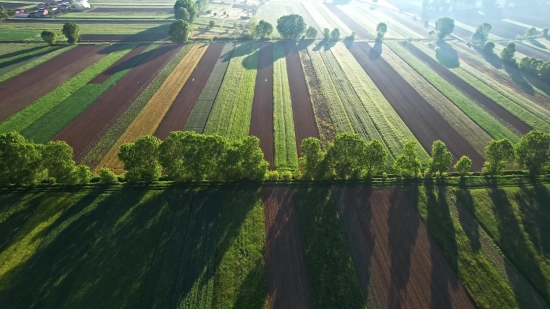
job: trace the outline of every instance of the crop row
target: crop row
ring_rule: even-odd
[[[209,134],[217,133],[223,136],[227,137],[231,140],[238,139],[248,136],[252,106],[254,95],[255,81],[257,72],[258,54],[258,42],[246,42],[236,46],[225,77],[215,102],[209,119],[205,128],[204,133]]]
[[[150,100],[187,53],[191,46],[188,45],[183,48],[162,70],[155,78],[130,106],[118,117],[114,123],[101,138],[97,143],[93,145],[89,151],[85,155],[80,162],[93,168],[97,167],[101,161],[113,147],[116,142],[140,113],[149,101]]]
[[[298,168],[298,161],[296,145],[296,140],[293,117],[292,104],[288,79],[284,49],[281,42],[273,44],[273,57],[275,61],[273,65],[274,76],[273,76],[274,120],[275,160],[275,166],[277,170],[294,169]]]
[[[397,43],[387,41],[386,46],[390,47],[396,54],[406,62],[418,73],[428,81],[475,122],[495,139],[507,138],[513,142],[519,142],[519,137],[475,102],[451,84],[442,78],[426,64],[407,51]]]
[[[313,3],[314,2],[301,2],[301,4],[309,13],[317,25],[322,31],[326,28],[331,30],[334,28],[317,10]]]
[[[83,87],[97,75],[104,71],[132,49],[122,45],[119,50],[111,53],[75,76],[54,90],[0,124],[0,132],[2,133],[14,131],[21,132],[43,117],[58,106],[66,100],[70,103],[81,100],[86,100],[83,104],[91,104],[87,98],[75,95],[77,91]],[[72,119],[65,119],[57,117],[53,121],[45,122],[49,125],[56,126],[62,122],[68,123]],[[27,131],[27,138],[33,139],[35,134],[40,134],[39,138],[44,142],[45,135],[34,130],[31,132]],[[46,128],[39,128],[39,131],[43,130],[46,131]],[[92,91],[92,94],[99,93]]]
[[[348,35],[352,34],[352,30],[344,23],[330,11],[326,5],[314,2],[312,2],[315,6],[321,15],[323,15],[326,20],[329,21],[334,28],[338,28],[341,32],[341,34]]]
[[[111,168],[116,173],[123,173],[122,164],[118,157],[118,153],[120,146],[125,143],[134,143],[140,136],[152,135],[169,109],[204,53],[207,47],[198,45],[193,46],[166,80],[149,101],[142,111],[121,136],[102,161],[99,166]]]

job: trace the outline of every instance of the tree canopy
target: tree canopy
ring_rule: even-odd
[[[79,41],[80,37],[79,33],[80,29],[78,25],[72,22],[69,22],[65,23],[62,29],[62,31],[65,36],[66,37],[69,44],[73,44]]]
[[[181,20],[177,20],[171,24],[169,32],[170,38],[172,42],[177,43],[186,43],[188,39],[190,31],[190,27],[189,23],[185,21],[180,19]]]
[[[414,177],[418,176],[421,172],[422,164],[416,152],[418,146],[416,141],[410,141],[405,143],[403,147],[403,152],[394,162],[393,169],[399,174],[403,176]]]
[[[196,2],[192,0],[177,0],[174,6],[175,18],[177,19],[181,19],[189,22],[192,23],[197,16],[198,18],[199,11],[199,7],[198,7]]]
[[[500,55],[502,60],[506,62],[514,62],[515,60],[514,56],[515,54],[516,46],[514,42],[510,42],[501,52]]]
[[[120,149],[118,157],[123,163],[123,167],[127,172],[125,177],[130,181],[152,181],[156,180],[161,176],[162,168],[159,162],[159,149],[161,142],[158,138],[151,136],[142,136],[134,143],[123,144]]]
[[[260,20],[260,21],[255,27],[254,31],[254,35],[259,38],[264,39],[268,37],[272,34],[273,30],[273,26],[271,24],[264,20]]]
[[[433,142],[432,149],[432,156],[429,162],[429,169],[432,174],[438,174],[441,176],[444,172],[448,171],[452,163],[453,159],[452,154],[448,150],[444,142],[440,141],[441,140],[437,140]]]
[[[487,42],[484,46],[483,50],[485,54],[486,54],[490,55],[494,53],[495,44],[492,42]]]
[[[454,169],[460,174],[458,175],[464,176],[469,172],[470,172],[472,164],[472,160],[467,156],[462,156],[457,162],[454,166]]]
[[[277,21],[277,27],[276,27],[278,31],[284,39],[296,39],[300,38],[306,29],[306,25],[302,16],[295,14],[285,15],[281,17]]]
[[[2,162],[2,166],[0,169],[0,184],[3,185],[15,184],[26,185],[35,183],[43,178],[42,156],[40,146],[28,141],[18,133],[13,133],[0,134],[0,162]]]
[[[340,37],[340,32],[338,28],[334,28],[336,29],[333,29],[330,35],[330,36],[331,41],[335,41],[333,42],[339,41]]]
[[[55,44],[57,37],[56,33],[51,31],[46,31],[48,30],[44,31],[41,34],[42,39],[48,44],[51,45]]]
[[[522,137],[520,141],[515,147],[515,151],[516,165],[520,168],[527,168],[530,174],[535,175],[540,174],[549,168],[550,158],[550,134],[541,131],[533,130]]]
[[[380,42],[383,40],[384,36],[387,31],[387,25],[384,23],[379,23],[376,28],[377,34],[376,41]]]
[[[472,35],[471,39],[474,44],[478,45],[482,45],[486,43],[488,39],[489,34],[492,28],[491,24],[486,23],[482,23],[482,24],[478,26],[476,30]]]
[[[509,140],[505,139],[501,139],[499,140],[491,140],[488,144],[485,149],[485,153],[486,161],[483,167],[483,172],[489,174],[494,175],[502,173],[508,162],[514,158],[514,148],[512,144]]]
[[[316,38],[318,32],[316,28],[311,26],[309,26],[306,31],[305,33],[305,37],[307,38],[311,38],[312,39]]]
[[[454,20],[448,17],[444,17],[438,19],[435,24],[436,34],[438,40],[443,40],[454,31],[454,28],[455,24]]]

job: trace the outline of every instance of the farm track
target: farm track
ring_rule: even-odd
[[[411,44],[405,44],[404,47],[410,52],[429,66],[443,78],[453,85],[458,89],[469,96],[479,104],[483,106],[495,115],[513,127],[522,134],[526,134],[532,130],[532,128],[492,100],[484,95],[479,91],[433,59]]]
[[[73,148],[75,161],[79,161],[91,145],[103,135],[110,126],[126,109],[136,98],[139,94],[155,77],[164,66],[181,48],[181,46],[175,45],[163,45],[152,51],[133,69],[105,93],[90,107],[76,118],[60,132],[53,139],[66,141]]]
[[[203,55],[206,49],[205,45],[199,46],[198,44],[193,46],[167,79],[157,91],[141,112],[118,140],[105,157],[98,167],[105,167],[109,168],[118,174],[124,173],[122,162],[118,158],[118,151],[124,143],[134,143],[139,137],[153,134],[164,117],[173,104],[178,94],[189,78],[193,70]]]
[[[134,57],[138,57],[142,52],[146,50],[149,46],[148,44],[141,44],[136,47],[106,70],[91,80],[88,84],[101,84],[108,80],[111,77],[118,72],[120,72],[131,68],[133,64],[132,61]]]
[[[343,22],[349,29],[356,33],[357,36],[362,39],[373,39],[376,37],[372,35],[365,29],[341,10],[336,5],[332,4],[324,4],[327,8]]]
[[[293,190],[289,188],[264,188],[263,197],[266,237],[266,251],[265,256],[267,272],[268,305],[270,309],[301,308],[313,308],[313,304],[310,287],[298,225],[298,220],[293,198]]]
[[[378,51],[374,50],[368,43],[355,43],[348,47],[350,51],[365,71],[384,95],[393,108],[404,122],[409,128],[425,150],[429,153],[431,152],[432,143],[436,140],[441,140],[445,143],[452,154],[455,162],[463,155],[466,155],[472,159],[472,166],[475,171],[480,170],[484,162],[484,158],[475,150],[473,146],[450,125],[411,85],[382,58]]]
[[[2,98],[0,105],[0,123],[55,89],[62,84],[108,54],[112,47],[96,46],[78,46],[34,68],[4,82],[0,83],[0,98]]]
[[[296,145],[299,152],[303,140],[309,137],[314,137],[319,138],[319,132],[316,124],[315,117],[301,61],[299,55],[298,49],[294,41],[283,41],[287,66],[287,70],[291,96],[295,131],[296,135]]]
[[[193,70],[178,94],[154,133],[159,139],[165,140],[172,131],[183,131],[193,109],[212,72],[215,65],[226,43],[215,43],[209,45],[200,47],[204,53],[198,62],[194,62]]]
[[[168,39],[168,35],[163,33],[159,33],[141,34],[82,34],[81,37],[82,41],[99,42],[137,42],[142,41],[151,42],[164,40]]]
[[[348,189],[334,188],[333,192],[336,197],[336,203],[342,227],[368,308],[476,308],[475,304],[446,259],[443,253],[429,233],[424,223],[402,189],[384,189],[352,188]]]
[[[252,109],[249,135],[260,138],[260,147],[263,151],[265,160],[269,163],[269,169],[274,170],[274,122],[273,117],[274,109],[273,86],[273,45],[269,42],[265,42],[260,45],[258,65]]]
[[[160,7],[143,7],[137,8],[133,7],[125,8],[121,7],[115,8],[100,7],[102,8],[96,8],[85,13],[109,13],[126,12],[153,13],[173,13],[174,9],[172,8]]]

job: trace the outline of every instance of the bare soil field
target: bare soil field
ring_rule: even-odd
[[[427,64],[443,78],[452,84],[458,89],[467,95],[494,115],[498,117],[513,127],[522,134],[525,134],[532,130],[530,126],[526,124],[502,107],[470,85],[446,68],[411,44],[407,43],[403,45],[414,55]]]
[[[296,139],[298,152],[300,152],[300,147],[303,140],[309,137],[314,137],[319,138],[319,132],[317,127],[312,105],[301,61],[299,55],[298,49],[294,41],[286,41],[282,44],[284,45],[287,68],[288,79],[289,83],[291,96]]]
[[[303,248],[300,238],[297,215],[293,200],[293,190],[289,188],[264,188],[263,193],[263,198],[266,234],[266,251],[265,255],[268,281],[268,305],[270,309],[303,308],[313,308],[310,286],[304,258]]]
[[[169,39],[168,34],[160,33],[152,33],[148,34],[85,34],[81,35],[81,41],[100,42],[138,42],[142,41],[149,42],[159,41]]]
[[[92,45],[80,45],[32,69],[4,82],[0,83],[0,122],[5,120],[47,94],[109,53],[112,47],[108,47]]]
[[[462,155],[466,155],[472,159],[472,170],[479,171],[483,167],[484,159],[467,140],[456,131],[422,96],[381,57],[380,52],[374,49],[367,43],[355,43],[347,47],[381,92],[427,152],[431,153],[432,144],[436,139],[444,142],[453,156],[455,163]]]
[[[4,9],[9,10],[13,10],[24,7],[32,6],[32,4],[26,3],[22,3],[4,2],[0,2],[0,5],[2,5]]]
[[[65,141],[73,148],[75,161],[79,161],[85,153],[89,146],[103,134],[116,119],[135,99],[140,93],[155,77],[158,73],[181,48],[181,46],[175,45],[163,45],[152,51],[133,69],[120,80],[116,85],[112,87],[102,96],[60,132],[55,136],[53,140],[61,140]]]
[[[265,160],[269,162],[269,168],[271,171],[274,167],[274,122],[273,117],[274,109],[273,86],[273,47],[271,42],[265,42],[260,45],[257,71],[251,116],[250,129],[249,134],[260,138],[260,146],[264,154]]]
[[[166,139],[171,131],[182,131],[184,128],[196,102],[202,91],[224,47],[225,43],[215,43],[209,45],[207,49],[178,95],[156,130],[155,135],[162,140]]]
[[[140,54],[150,46],[147,44],[141,44],[136,47],[131,51],[116,62],[110,67],[90,81],[89,84],[100,84],[108,80],[112,76],[116,73],[122,71],[129,69],[132,63],[132,59]]]
[[[476,308],[475,304],[435,241],[431,236],[421,218],[402,189],[338,188],[334,188],[333,191],[342,227],[368,308],[458,308],[456,309]]]
[[[365,29],[337,7],[336,5],[332,4],[325,4],[326,7],[335,15],[351,30],[355,32],[358,38],[363,39],[374,39],[376,36],[372,35]]]
[[[126,12],[153,13],[157,13],[161,12],[164,13],[170,13],[174,12],[174,8],[158,7],[139,7],[141,8],[130,7],[126,8],[122,7],[116,8],[111,8],[103,7],[101,8],[96,8],[86,12],[89,13],[109,13]]]

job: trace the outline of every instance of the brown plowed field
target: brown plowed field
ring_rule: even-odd
[[[311,137],[319,138],[319,134],[307,85],[301,61],[299,55],[298,49],[294,41],[286,41],[283,43],[285,51],[285,56],[287,67],[288,80],[290,88],[291,97],[296,138],[297,147],[299,154],[301,144],[304,139]]]
[[[512,126],[521,134],[525,134],[532,130],[532,128],[513,115],[505,109],[483,94],[436,61],[411,44],[405,42],[404,47],[408,49],[411,53],[424,62],[440,75],[443,78],[461,91],[466,94],[479,104],[483,106],[492,113]]]
[[[142,53],[149,45],[143,44],[144,45],[139,45],[116,62],[110,67],[97,76],[88,83],[91,84],[100,84],[106,81],[116,73],[125,70],[130,69],[132,63],[131,59],[132,59]]]
[[[120,80],[116,85],[112,87],[60,132],[53,139],[66,141],[73,148],[75,161],[79,161],[86,151],[89,146],[103,134],[116,119],[136,98],[141,92],[155,77],[158,73],[182,47],[177,45],[162,45],[155,50],[151,51],[140,63]]]
[[[271,42],[263,42],[260,47],[257,73],[254,94],[249,134],[260,138],[260,146],[264,154],[264,158],[269,162],[269,168],[271,171],[274,167],[274,124],[273,115],[274,111],[273,86],[273,47]]]
[[[268,280],[268,304],[270,309],[303,308],[313,308],[311,293],[298,226],[297,215],[293,201],[293,191],[289,188],[265,188],[263,192],[263,199],[266,234],[266,252],[265,256]]]
[[[0,122],[3,121],[36,101],[102,58],[112,50],[112,47],[82,45],[65,52],[58,56],[34,68],[4,82],[0,83]]]
[[[225,43],[215,43],[209,45],[207,49],[189,77],[168,111],[164,117],[156,130],[155,135],[162,140],[166,139],[171,131],[183,131],[186,123],[196,102],[202,91],[224,47]]]
[[[325,6],[345,24],[351,30],[355,32],[358,38],[363,39],[374,39],[375,37],[368,32],[360,25],[351,18],[345,13],[339,9],[336,5],[332,4],[325,4]]]
[[[129,12],[160,13],[158,12],[166,13],[170,13],[174,12],[174,8],[160,7],[142,7],[138,8],[130,7],[126,8],[122,7],[116,8],[107,8],[103,7],[105,8],[98,8],[85,12],[88,13],[110,13],[125,12]]]
[[[453,156],[455,163],[461,156],[466,155],[472,159],[472,166],[475,171],[481,170],[485,159],[475,150],[473,146],[450,125],[411,85],[380,56],[379,52],[372,49],[368,43],[356,43],[347,47],[381,92],[427,152],[431,153],[432,143],[436,140],[440,140],[444,142]]]
[[[97,41],[101,42],[105,41],[106,42],[110,41],[117,42],[137,42],[144,41],[148,42],[159,41],[164,40],[169,38],[168,34],[160,33],[153,33],[149,34],[85,34],[81,35],[82,41]]]
[[[474,303],[435,241],[428,232],[426,226],[402,189],[338,188],[333,190],[341,224],[368,308],[406,308],[410,309],[441,308],[455,308],[459,309],[476,308]]]

